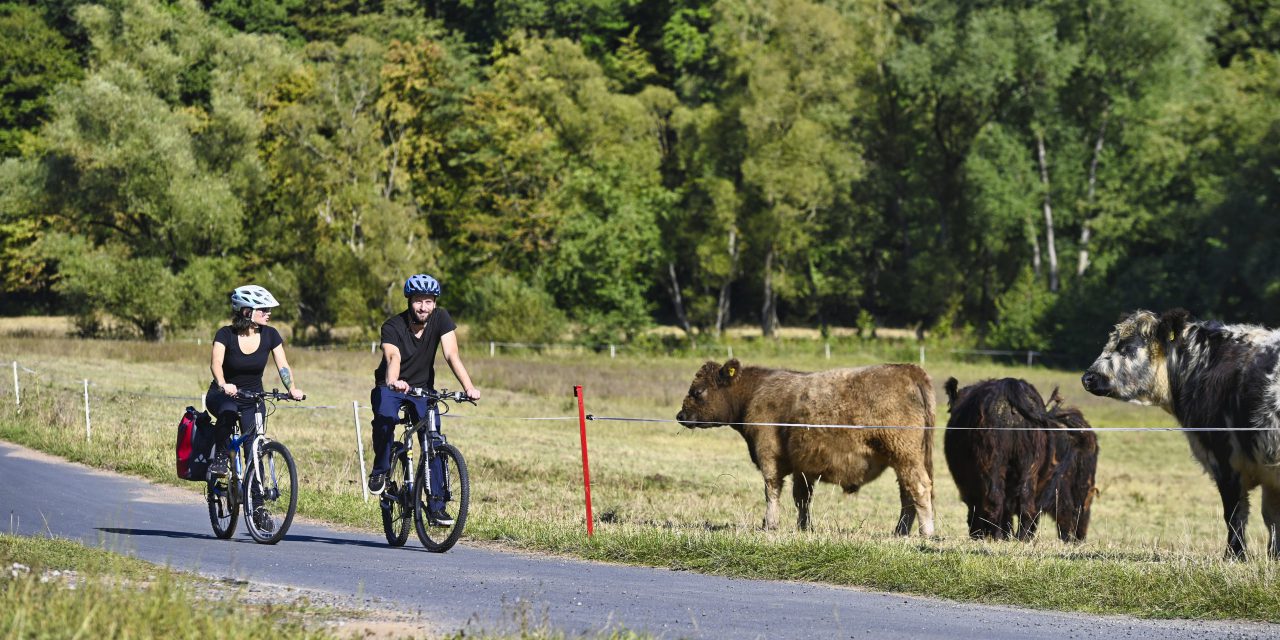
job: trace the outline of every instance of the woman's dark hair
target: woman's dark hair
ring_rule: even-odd
[[[251,319],[253,310],[247,307],[240,310],[233,312],[231,325],[235,333],[240,334],[246,334],[255,326]]]

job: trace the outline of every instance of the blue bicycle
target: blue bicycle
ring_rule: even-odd
[[[266,401],[271,402],[273,413],[275,400],[294,400],[289,394],[277,391],[259,392],[239,390],[238,397],[259,401],[259,411],[255,412],[255,430],[247,436],[241,435],[241,426],[237,419],[229,445],[232,461],[226,476],[211,476],[207,483],[206,495],[210,521],[215,534],[220,540],[230,538],[236,530],[238,513],[243,506],[246,527],[255,541],[264,544],[274,544],[284,537],[296,512],[298,483],[296,465],[289,451],[282,443],[271,440],[266,433],[266,416],[262,411]],[[252,437],[247,447],[242,446]]]

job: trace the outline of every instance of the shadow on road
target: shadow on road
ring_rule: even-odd
[[[97,530],[105,533],[132,536],[160,537],[194,539],[217,539],[210,533],[196,533],[185,531],[177,531],[112,527],[96,527]],[[286,534],[284,541],[318,543],[379,548],[390,548],[384,543],[355,539],[308,535]],[[238,538],[232,541],[248,543],[253,541],[249,538]]]

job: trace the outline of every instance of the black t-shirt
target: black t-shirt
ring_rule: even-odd
[[[249,355],[241,351],[236,333],[231,326],[224,326],[217,331],[214,341],[225,345],[226,349],[222,367],[225,381],[234,385],[238,388],[253,391],[263,391],[262,378],[270,352],[284,342],[278,331],[271,326],[259,326],[261,340],[258,349]]]
[[[381,343],[396,345],[401,356],[399,378],[413,387],[434,389],[434,360],[441,336],[455,330],[456,326],[448,312],[442,308],[437,308],[428,317],[421,338],[415,338],[410,327],[410,315],[409,309],[388,319],[381,327]],[[386,385],[387,362],[385,355],[375,372],[375,385]]]

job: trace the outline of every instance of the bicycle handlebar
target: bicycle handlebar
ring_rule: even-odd
[[[451,392],[446,389],[435,390],[413,387],[407,393],[407,395],[426,398],[433,401],[446,400],[461,402],[467,402],[476,405],[475,401],[468,397],[464,391],[457,391]]]
[[[277,389],[273,389],[269,392],[263,391],[255,391],[240,389],[235,396],[251,400],[262,399],[280,400],[291,401],[301,401],[306,399],[305,395],[300,399],[295,400],[289,392],[281,392]]]

